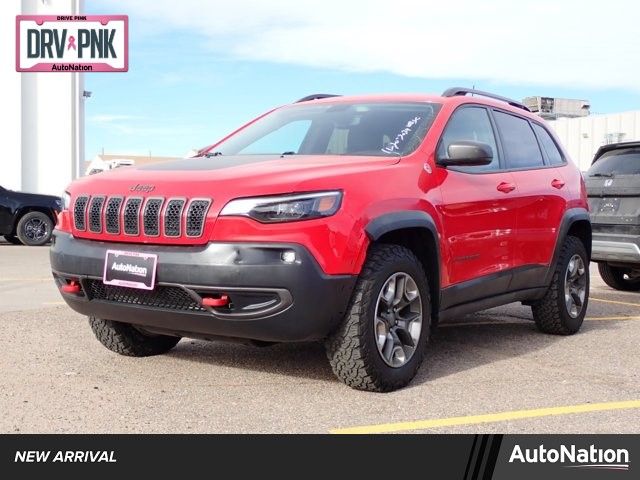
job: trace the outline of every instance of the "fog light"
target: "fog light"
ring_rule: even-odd
[[[294,263],[296,260],[296,255],[295,251],[286,251],[282,252],[281,257],[282,261],[289,264]]]

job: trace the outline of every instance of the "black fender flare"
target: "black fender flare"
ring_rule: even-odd
[[[437,246],[438,232],[435,222],[432,217],[425,212],[416,210],[402,210],[383,214],[371,220],[365,227],[365,232],[371,241],[376,241],[385,234],[394,231],[409,228],[426,228],[433,234]]]
[[[426,244],[424,247],[428,255],[436,255],[433,259],[433,269],[432,273],[434,278],[429,278],[432,305],[434,326],[437,324],[441,300],[441,271],[440,236],[435,223],[432,217],[426,212],[417,210],[402,210],[383,214],[369,221],[365,228],[365,231],[370,241],[374,242],[380,239],[385,234],[404,229],[415,228],[427,230],[433,238],[433,243],[435,246],[435,251],[429,253]]]
[[[576,207],[567,210],[564,214],[559,228],[553,255],[545,280],[545,285],[550,285],[562,247],[570,229],[574,224],[580,221],[585,221],[591,224],[589,212],[586,208]],[[587,253],[590,261],[591,248],[589,244],[587,247]]]

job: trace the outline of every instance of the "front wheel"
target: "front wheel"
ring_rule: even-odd
[[[89,323],[97,339],[108,349],[124,356],[141,357],[157,355],[165,353],[172,349],[180,340],[180,337],[164,335],[156,335],[144,333],[139,330],[132,325],[114,321],[101,319],[94,317],[89,317]]]
[[[355,389],[378,392],[392,391],[406,386],[414,377],[423,360],[431,326],[431,310],[428,282],[425,272],[416,256],[409,249],[396,245],[379,244],[372,247],[355,288],[349,308],[342,324],[326,343],[327,354],[334,373],[346,384]]]
[[[19,220],[17,227],[17,236],[24,245],[31,246],[39,246],[44,245],[50,241],[53,229],[53,222],[45,213],[33,211],[26,214]]]
[[[545,333],[560,335],[569,335],[578,332],[583,322],[587,309],[589,293],[589,263],[584,245],[577,237],[568,236],[565,240],[561,250],[551,284],[547,292],[543,298],[532,305],[532,311],[535,322],[539,330]]]
[[[608,286],[617,290],[626,291],[640,291],[640,275],[634,275],[631,269],[629,269],[614,267],[606,263],[600,262],[602,263],[598,263],[598,269],[601,277]]]

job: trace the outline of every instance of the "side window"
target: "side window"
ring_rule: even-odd
[[[565,163],[564,158],[557,145],[547,130],[543,127],[533,122],[533,127],[547,156],[547,157],[552,165],[560,165]]]
[[[499,162],[497,146],[491,122],[487,110],[481,107],[464,107],[455,111],[452,115],[446,127],[441,139],[438,150],[438,156],[442,158],[448,158],[448,146],[457,141],[474,141],[484,143],[490,146],[493,152],[493,159],[491,164],[485,166],[481,166],[458,168],[458,170],[470,173],[497,170],[499,167]]]
[[[540,167],[544,165],[543,157],[536,137],[528,121],[513,115],[497,111],[494,111],[495,119],[501,134],[503,148],[508,168],[524,168],[528,167],[533,168]]]

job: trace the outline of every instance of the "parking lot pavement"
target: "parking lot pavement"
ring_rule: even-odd
[[[64,306],[54,286],[48,269],[48,248],[18,247],[0,243],[0,366],[0,432],[349,432],[353,426],[364,432],[475,432],[554,433],[579,432],[638,433],[640,426],[640,293],[615,292],[604,285],[592,264],[592,296],[585,325],[579,334],[569,337],[546,336],[535,331],[529,308],[516,304],[469,315],[439,329],[434,336],[424,365],[410,387],[387,395],[353,391],[334,379],[320,344],[280,345],[268,348],[184,340],[168,355],[139,359],[121,357],[106,350],[94,338],[84,318]]]

